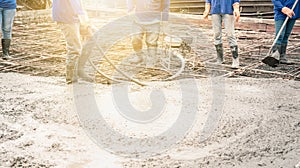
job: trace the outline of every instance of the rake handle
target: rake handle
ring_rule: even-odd
[[[285,20],[278,33],[274,41],[273,42],[273,43],[268,53],[269,56],[271,52],[276,43],[279,38],[281,34],[289,19],[288,15]],[[294,9],[296,6],[298,2],[298,0],[296,0],[293,5],[291,10],[294,11]]]

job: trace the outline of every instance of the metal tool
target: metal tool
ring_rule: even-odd
[[[289,17],[287,16],[277,35],[271,47],[268,52],[266,57],[262,60],[262,62],[272,67],[277,67],[279,63],[279,60],[271,56],[270,57],[273,48],[275,45],[281,34],[289,19]],[[293,5],[292,9],[290,10],[294,11],[294,9],[296,6],[298,2],[298,0],[296,0]]]

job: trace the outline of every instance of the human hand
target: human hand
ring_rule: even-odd
[[[207,20],[208,20],[208,16],[210,12],[206,10],[205,10],[203,14],[203,18]]]
[[[235,3],[234,5],[233,3],[233,10],[234,8],[233,14],[235,18],[236,22],[238,22],[240,18],[240,7],[239,3]]]
[[[291,18],[291,17],[295,16],[295,12],[294,14],[293,10],[291,10],[291,9],[287,7],[283,7],[281,11],[283,12],[281,13],[283,13],[289,17]]]
[[[211,5],[208,3],[206,3],[205,6],[205,10],[203,14],[203,18],[207,20],[208,20],[208,16],[210,12]]]

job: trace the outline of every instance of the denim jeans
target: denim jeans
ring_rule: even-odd
[[[2,31],[2,39],[11,39],[12,35],[12,29],[14,17],[15,17],[16,9],[6,9],[0,8],[0,23]]]
[[[80,24],[78,23],[70,24],[62,23],[58,23],[58,25],[62,32],[65,38],[66,42],[67,49],[67,53],[66,64],[69,65],[75,64],[81,53],[81,47],[82,49],[80,34]]]
[[[278,39],[276,43],[276,44],[280,45],[282,44],[286,44],[288,43],[288,39],[291,33],[296,21],[295,19],[289,19],[281,34]],[[279,20],[275,21],[276,37],[278,34],[278,33],[282,26],[284,22],[284,20]]]
[[[212,14],[212,22],[214,34],[214,44],[217,45],[222,44],[222,22],[224,22],[224,25],[228,41],[230,46],[237,46],[237,41],[235,36],[235,32],[234,25],[235,19],[233,15],[225,14]]]

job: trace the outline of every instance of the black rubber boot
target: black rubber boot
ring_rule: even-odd
[[[279,44],[275,44],[275,46],[273,46],[272,53],[277,52],[275,51],[281,52],[281,45]]]
[[[281,51],[278,53],[280,53],[279,62],[282,64],[287,64],[288,62],[287,57],[286,59],[286,54],[287,44],[282,44],[281,47]]]
[[[157,54],[158,54],[157,52],[157,48],[155,47],[148,47],[147,52],[148,50],[148,55],[146,57],[146,67],[148,68],[152,68],[156,66],[156,64],[157,66],[159,62],[159,58]]]
[[[135,51],[134,57],[130,58],[129,61],[131,63],[135,64],[140,63],[144,61],[143,54],[143,52],[141,51]]]
[[[215,45],[215,46],[217,53],[217,63],[221,64],[224,63],[224,59],[223,56],[224,58],[223,53],[223,45],[221,44],[217,44],[219,45]]]
[[[12,58],[9,54],[9,50],[11,42],[11,39],[2,39],[1,43],[2,41],[2,50],[3,54],[2,55],[3,59],[11,59]]]
[[[81,55],[79,57],[78,62],[77,73],[78,77],[85,81],[90,82],[94,82],[94,78],[93,78],[87,74],[86,73],[84,69],[84,67],[88,59],[88,55],[89,55],[90,48],[92,45],[88,43],[89,44],[87,44],[83,47]]]
[[[234,59],[238,58],[238,46],[231,46],[230,49],[231,47],[232,56]]]
[[[230,49],[231,47],[232,56],[233,60],[232,58],[232,68],[239,68],[239,61],[238,50],[238,46],[231,46]]]
[[[78,81],[77,70],[75,61],[74,63],[70,63],[66,65],[66,83],[69,84],[76,83]]]
[[[80,61],[78,64],[78,68],[77,73],[78,77],[83,80],[89,82],[94,82],[94,80],[90,75],[86,74],[86,72],[84,70],[84,65],[86,64],[82,64]]]
[[[272,57],[277,58],[275,59],[280,59],[280,55],[282,55],[279,53],[282,53],[282,49],[281,45],[277,44],[274,46],[273,45],[272,53]]]

